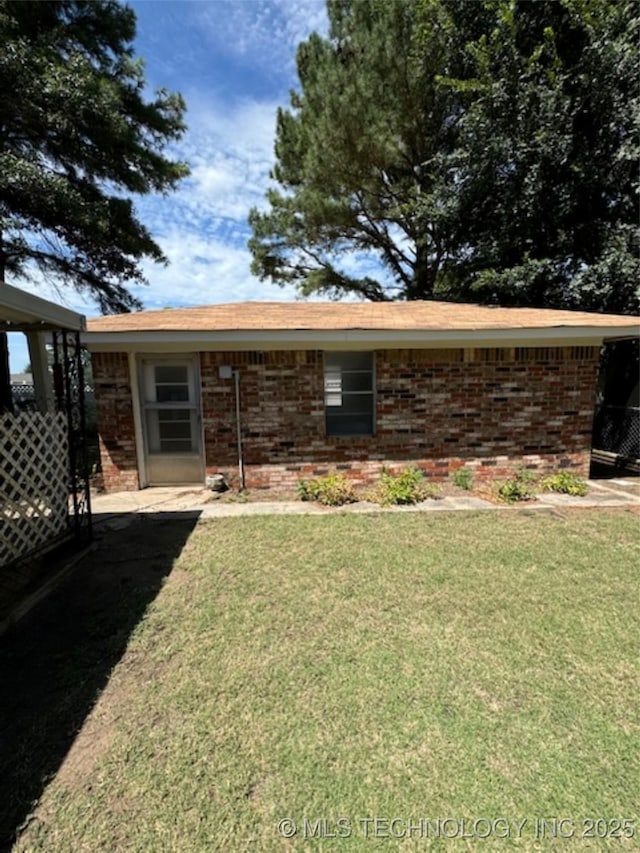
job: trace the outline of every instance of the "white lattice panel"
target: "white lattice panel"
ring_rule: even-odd
[[[17,415],[0,414],[0,567],[51,541],[67,529],[68,509],[68,444],[65,414],[59,413],[24,412]]]

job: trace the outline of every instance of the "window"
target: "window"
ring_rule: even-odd
[[[374,435],[374,405],[373,352],[326,352],[324,360],[324,378],[326,431],[328,436],[345,436]]]
[[[156,365],[154,369],[155,371],[155,380],[156,402],[183,402],[189,400],[189,386],[188,365]]]
[[[151,452],[169,453],[176,452],[190,452],[194,450],[194,413],[188,409],[148,409],[147,414],[147,432],[149,439],[149,448]]]
[[[148,451],[153,454],[176,454],[197,452],[197,410],[193,366],[192,362],[158,362],[144,360],[144,383],[143,400],[146,422],[146,434]]]

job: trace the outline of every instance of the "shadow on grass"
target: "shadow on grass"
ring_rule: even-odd
[[[140,514],[109,521],[116,529],[97,526],[96,549],[87,555],[54,594],[36,608],[9,633],[0,639],[0,851],[10,848],[20,827],[27,821],[48,780],[55,774],[126,648],[130,636],[160,589],[198,520],[199,512]]]

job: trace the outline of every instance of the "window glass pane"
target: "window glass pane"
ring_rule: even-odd
[[[171,422],[167,423],[159,423],[159,430],[160,440],[183,439],[187,439],[190,443],[191,435],[191,427],[190,422]]]
[[[189,400],[189,389],[188,385],[156,385],[156,402],[185,402]]]
[[[371,392],[372,388],[372,371],[362,372],[345,372],[342,376],[342,388],[343,392],[365,391]]]
[[[195,450],[193,438],[194,434],[194,415],[189,409],[170,409],[168,410],[148,410],[147,415],[149,449],[150,453],[168,453],[191,452]]]
[[[188,369],[186,365],[157,365],[155,368],[155,379],[156,383],[163,383],[188,384]]]
[[[341,392],[342,386],[342,372],[336,368],[325,368],[325,390],[327,393],[334,392]]]
[[[332,436],[369,435],[373,434],[373,418],[371,413],[353,414],[336,413],[335,411],[327,411],[326,418],[327,435]]]
[[[342,406],[342,380],[340,371],[333,368],[325,371],[325,379],[324,383],[325,391],[325,405],[330,406]]]
[[[157,411],[158,420],[161,422],[180,421],[190,421],[191,415],[191,410],[187,409],[168,409]]]
[[[372,413],[372,394],[354,394],[352,395],[342,394],[342,404],[339,409],[344,414]],[[335,407],[337,413],[338,413],[338,407]]]
[[[325,352],[324,356],[326,369],[335,368],[342,370],[366,370],[371,371],[373,368],[373,352]]]
[[[369,435],[373,434],[374,428],[373,359],[373,352],[326,352],[325,357],[324,381],[326,422],[326,428],[328,436]]]

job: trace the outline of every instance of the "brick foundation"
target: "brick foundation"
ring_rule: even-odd
[[[336,438],[325,435],[323,359],[322,351],[201,352],[202,409],[207,473],[224,473],[232,485],[237,485],[237,460],[234,381],[219,378],[218,366],[231,365],[240,371],[242,426],[247,488],[292,487],[302,478],[322,475],[337,468],[357,480],[374,480],[383,466],[392,469],[416,464],[435,480],[446,478],[455,467],[472,466],[478,478],[505,477],[522,465],[541,471],[569,468],[586,477],[588,472],[599,347],[522,348],[426,350],[378,350],[375,357],[376,433],[373,437]],[[127,360],[125,354],[93,354],[105,489],[138,488]]]

